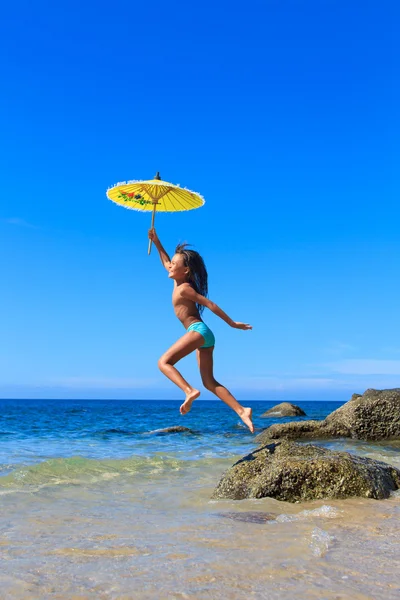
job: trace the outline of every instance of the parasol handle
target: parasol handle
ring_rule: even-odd
[[[157,201],[153,202],[153,207],[151,223],[151,229],[155,228],[154,227],[155,215],[157,203]],[[150,238],[148,246],[148,255],[150,255],[151,251],[152,244],[152,240]]]

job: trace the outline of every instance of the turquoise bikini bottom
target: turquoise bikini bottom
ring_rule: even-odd
[[[204,339],[204,343],[200,348],[207,348],[215,346],[215,338],[213,333],[205,323],[201,321],[198,321],[193,323],[187,328],[187,332],[191,331],[195,331],[201,334]]]

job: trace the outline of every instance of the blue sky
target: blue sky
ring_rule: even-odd
[[[241,399],[347,399],[353,391],[400,386],[399,302],[400,294],[399,177],[399,87],[398,5],[395,1],[293,0],[188,3],[184,2],[29,2],[17,1],[3,6],[0,26],[1,70],[0,121],[1,125],[0,262],[2,277],[0,300],[0,397],[87,398],[180,398],[180,392],[157,371],[157,357],[184,332],[171,311],[171,285],[155,254],[147,257],[148,214],[124,210],[106,199],[105,190],[118,181],[151,178],[158,169],[164,179],[201,192],[207,203],[199,211],[157,216],[156,227],[165,247],[172,252],[177,241],[190,241],[204,256],[209,272],[210,297],[234,318],[254,324],[252,332],[235,331],[209,313],[204,318],[216,333],[215,374]],[[200,384],[193,356],[181,362],[183,374],[195,385]]]

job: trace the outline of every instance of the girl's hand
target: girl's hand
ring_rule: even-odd
[[[155,243],[158,241],[158,237],[156,232],[154,228],[153,228],[149,230],[148,235],[149,239],[153,241]]]
[[[252,330],[252,326],[249,324],[238,322],[233,322],[233,323],[232,327],[235,328],[245,330]]]

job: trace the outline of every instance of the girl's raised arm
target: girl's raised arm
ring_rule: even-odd
[[[223,320],[229,325],[234,328],[246,330],[251,330],[252,326],[248,324],[240,322],[236,322],[231,319],[218,305],[207,298],[199,294],[188,284],[181,285],[181,293],[182,297],[191,300],[196,303],[207,307],[215,314]]]
[[[158,250],[161,261],[166,270],[169,271],[170,265],[170,258],[169,256],[163,247],[160,241],[154,228],[149,230],[148,235],[149,239],[151,239]]]

